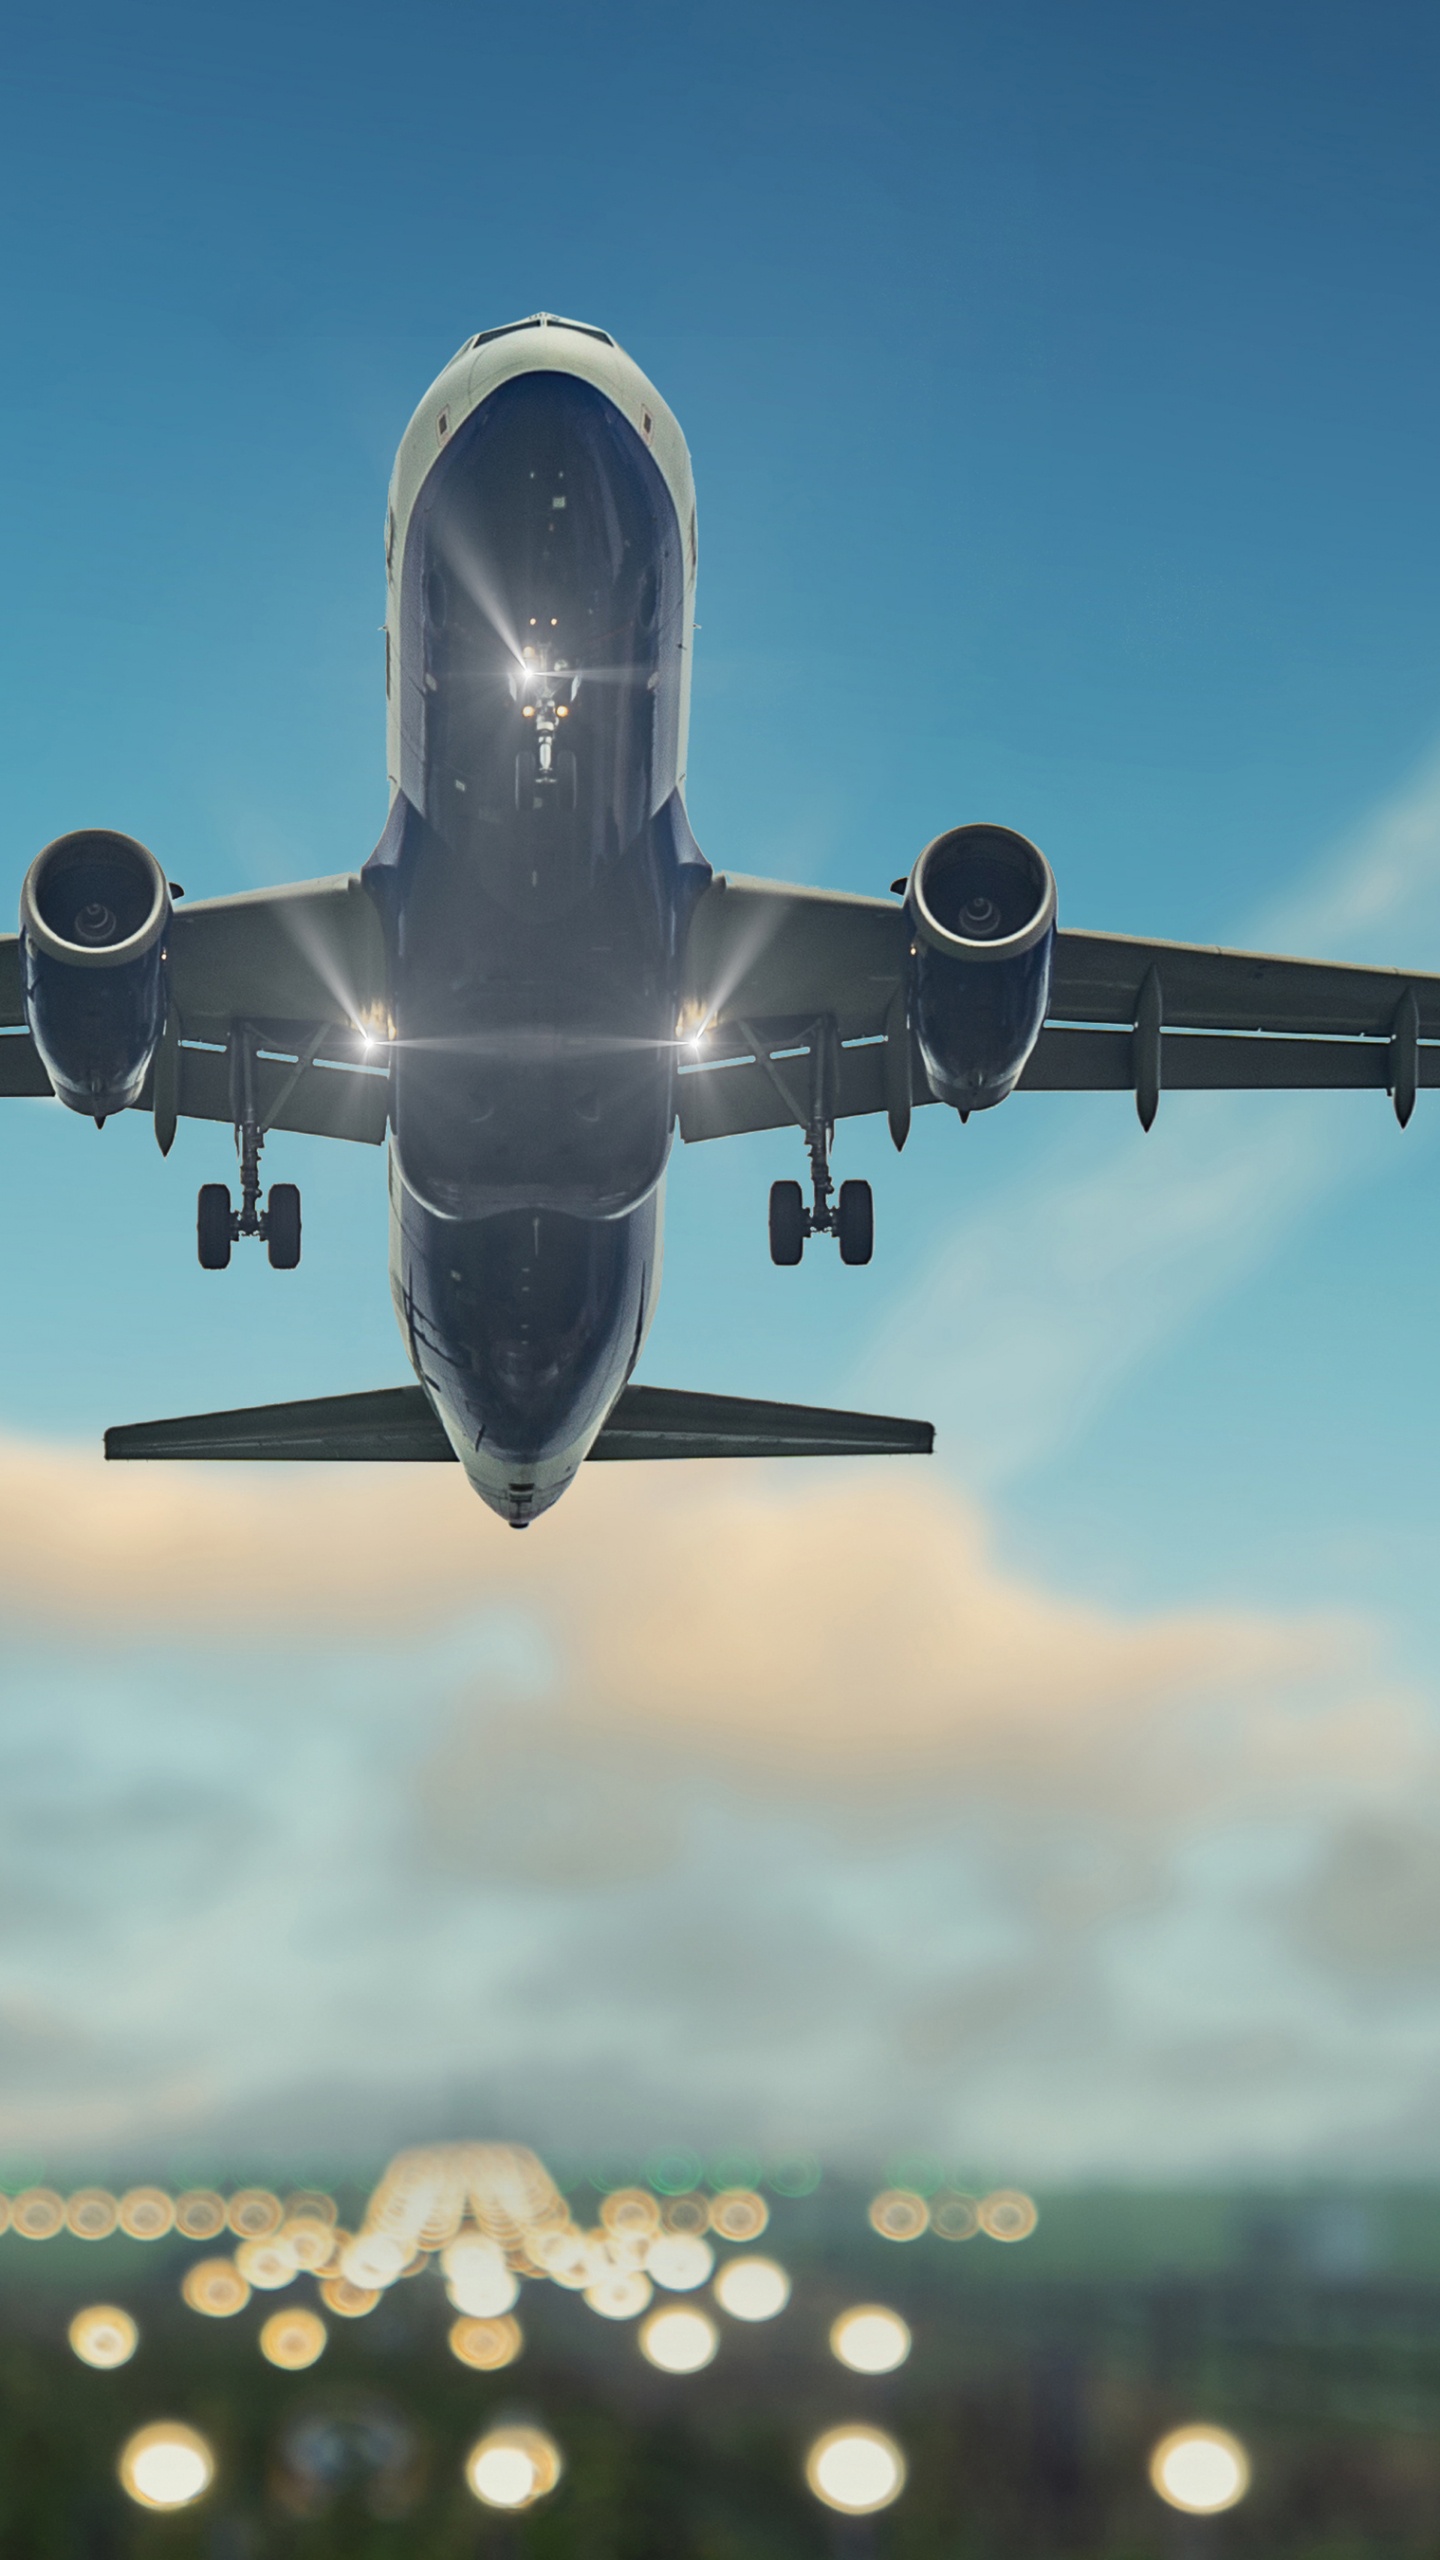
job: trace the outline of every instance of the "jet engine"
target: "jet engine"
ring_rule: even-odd
[[[59,1099],[70,1108],[101,1120],[137,1101],[164,1029],[167,1007],[166,938],[171,912],[169,885],[156,859],[139,843],[121,834],[88,830],[64,835],[41,852],[27,874],[21,894],[20,943],[23,1000],[27,1024]]]
[[[905,912],[910,929],[908,1012],[935,1096],[964,1112],[993,1106],[1011,1093],[1039,1036],[1048,1006],[1057,903],[1055,879],[1042,853],[1022,835],[1001,827],[974,823],[942,833],[919,857],[906,887]]]

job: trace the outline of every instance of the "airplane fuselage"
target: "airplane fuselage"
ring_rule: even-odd
[[[654,1308],[660,1268],[662,1181],[673,1129],[681,959],[690,913],[710,874],[690,834],[683,798],[696,554],[693,483],[681,431],[642,373],[603,333],[547,320],[486,334],[463,349],[422,401],[399,449],[387,520],[390,821],[366,873],[385,922],[391,981],[391,1279],[408,1353],[476,1490],[517,1527],[550,1505],[570,1482],[634,1366]]]

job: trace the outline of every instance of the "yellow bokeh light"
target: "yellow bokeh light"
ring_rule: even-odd
[[[272,2314],[262,2326],[259,2337],[260,2352],[273,2365],[285,2371],[303,2370],[313,2365],[325,2350],[329,2335],[322,2320],[309,2309],[293,2308]]]
[[[600,2219],[606,2231],[620,2237],[648,2240],[660,2230],[660,2209],[656,2198],[649,2190],[631,2187],[613,2191],[604,2197],[600,2206]]]
[[[507,2315],[493,2318],[463,2317],[452,2323],[448,2335],[451,2352],[463,2363],[478,2371],[496,2371],[512,2363],[522,2351],[523,2335],[518,2322]]]
[[[129,2237],[144,2241],[154,2241],[166,2236],[174,2226],[174,2201],[167,2191],[153,2186],[142,2186],[127,2191],[119,2201],[117,2216],[120,2229]]]
[[[245,2240],[238,2245],[234,2254],[235,2264],[248,2283],[259,2290],[278,2290],[293,2282],[298,2271],[296,2255],[288,2243],[278,2234],[270,2238]]]
[[[321,2296],[327,2307],[338,2316],[349,2318],[364,2317],[374,2310],[382,2297],[379,2289],[360,2286],[343,2276],[326,2276],[320,2284]]]
[[[660,2210],[661,2226],[666,2232],[683,2235],[701,2235],[709,2228],[711,2211],[710,2199],[697,2192],[689,2192],[665,2198]]]
[[[287,2195],[284,2200],[283,2211],[286,2224],[303,2220],[313,2220],[327,2227],[333,2227],[338,2219],[338,2209],[333,2197],[320,2190],[300,2190]]]
[[[126,2311],[114,2305],[96,2304],[79,2310],[69,2324],[68,2341],[73,2352],[84,2363],[98,2370],[112,2370],[129,2361],[137,2348],[139,2334],[135,2321]]]
[[[316,2273],[328,2266],[334,2253],[334,2231],[328,2222],[308,2216],[287,2217],[276,2237],[279,2245],[289,2250],[296,2267],[303,2272]]]
[[[243,2310],[250,2298],[250,2286],[232,2259],[217,2257],[198,2261],[187,2270],[181,2285],[182,2297],[191,2309],[209,2317],[230,2317]]]
[[[465,2478],[472,2495],[483,2504],[511,2511],[527,2508],[555,2489],[564,2466],[555,2441],[535,2427],[514,2425],[493,2429],[475,2443],[465,2461]]]
[[[57,2191],[42,2186],[26,2190],[14,2200],[11,2216],[12,2228],[23,2238],[39,2241],[55,2236],[65,2225],[65,2200]]]
[[[198,2432],[179,2421],[160,2421],[141,2430],[129,2439],[121,2454],[118,2470],[122,2487],[135,2503],[153,2510],[173,2510],[192,2504],[212,2485],[216,2468],[210,2446]]]
[[[1167,2504],[1186,2513],[1215,2514],[1236,2505],[1245,2495],[1250,2483],[1250,2462],[1244,2447],[1231,2433],[1218,2427],[1196,2424],[1172,2431],[1154,2448],[1149,2465],[1150,2483]]]
[[[258,2187],[237,2190],[228,2200],[226,2217],[230,2230],[240,2239],[265,2238],[278,2229],[284,2217],[280,2199],[272,2192]]]
[[[860,2425],[845,2425],[830,2430],[813,2444],[806,2462],[806,2480],[816,2498],[838,2512],[855,2515],[873,2513],[893,2503],[905,2485],[905,2460],[896,2442],[880,2430]]]
[[[957,2190],[945,2190],[930,2200],[930,2228],[939,2237],[950,2242],[961,2242],[974,2238],[980,2229],[980,2215],[976,2200],[968,2194]]]
[[[718,2192],[711,2200],[709,2208],[709,2226],[716,2235],[732,2243],[745,2243],[761,2236],[768,2225],[769,2209],[765,2199],[753,2189],[733,2188]]]
[[[175,2227],[186,2239],[205,2240],[216,2238],[226,2227],[226,2208],[224,2199],[217,2191],[202,2189],[187,2190],[175,2201]]]
[[[118,2217],[117,2201],[113,2194],[101,2188],[84,2188],[72,2193],[67,2201],[65,2218],[68,2229],[74,2236],[87,2240],[99,2240],[109,2236],[115,2229]]]
[[[728,2261],[717,2274],[713,2288],[715,2298],[730,2316],[745,2322],[764,2322],[778,2315],[787,2305],[792,2287],[786,2269],[770,2258],[749,2256]]]
[[[980,2226],[991,2238],[1004,2242],[1017,2242],[1030,2236],[1038,2224],[1038,2211],[1032,2199],[1022,2191],[1011,2189],[998,2189],[987,2195],[976,2208]]]
[[[639,2334],[642,2352],[651,2364],[668,2373],[686,2374],[701,2370],[713,2360],[719,2343],[719,2331],[708,2315],[696,2308],[676,2306],[657,2310],[645,2321]]]
[[[853,2371],[876,2374],[892,2371],[908,2359],[912,2342],[909,2327],[900,2315],[881,2305],[866,2304],[842,2312],[830,2327],[829,2342],[834,2357]]]
[[[648,2307],[652,2297],[652,2287],[649,2277],[639,2269],[616,2269],[601,2276],[585,2290],[582,2298],[590,2309],[602,2317],[617,2320],[626,2320],[637,2317]]]
[[[338,2260],[340,2272],[356,2285],[383,2289],[398,2278],[413,2254],[403,2239],[392,2233],[367,2229],[356,2236],[340,2249]]]
[[[868,2218],[873,2229],[881,2236],[896,2242],[908,2242],[920,2238],[929,2225],[929,2207],[925,2197],[913,2189],[888,2189],[874,2197],[868,2211]]]

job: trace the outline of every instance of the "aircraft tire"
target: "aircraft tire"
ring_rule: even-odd
[[[872,1258],[874,1234],[873,1192],[868,1181],[854,1180],[842,1183],[838,1196],[837,1232],[841,1262],[852,1266],[868,1265]]]
[[[801,1262],[805,1239],[805,1214],[803,1194],[799,1181],[773,1182],[769,1197],[769,1243],[772,1262],[780,1266],[795,1266]]]
[[[301,1199],[298,1187],[290,1182],[272,1185],[268,1195],[266,1221],[268,1258],[273,1268],[285,1270],[297,1268],[301,1257]]]
[[[208,1270],[222,1270],[230,1264],[232,1246],[232,1204],[228,1187],[222,1184],[205,1184],[199,1189],[197,1209],[197,1250],[201,1268]]]

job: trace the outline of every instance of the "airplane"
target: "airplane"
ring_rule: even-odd
[[[1440,978],[1059,928],[1052,868],[1033,842],[1004,824],[963,823],[939,835],[880,897],[715,873],[692,836],[684,802],[698,539],[691,461],[677,420],[638,367],[604,329],[543,313],[469,337],[418,405],[398,450],[385,521],[388,822],[358,873],[187,904],[149,849],[112,830],[79,829],[44,848],[23,882],[19,935],[0,939],[0,1095],[48,1095],[95,1120],[141,1110],[166,1154],[181,1115],[230,1124],[239,1158],[239,1206],[221,1182],[199,1191],[198,1259],[218,1272],[241,1239],[263,1242],[277,1270],[301,1258],[299,1189],[277,1181],[262,1198],[261,1149],[273,1130],[388,1145],[391,1293],[417,1385],[113,1428],[110,1459],[457,1460],[487,1505],[518,1529],[552,1506],[588,1459],[927,1453],[930,1424],[661,1388],[633,1378],[659,1289],[664,1174],[672,1142],[792,1127],[805,1146],[809,1177],[771,1186],[768,1244],[781,1267],[828,1237],[849,1266],[871,1260],[874,1210],[867,1182],[831,1179],[836,1124],[879,1112],[902,1149],[916,1108],[992,1109],[1020,1090],[1130,1090],[1147,1131],[1165,1088],[1375,1087],[1406,1125],[1420,1085],[1440,1084]]]

